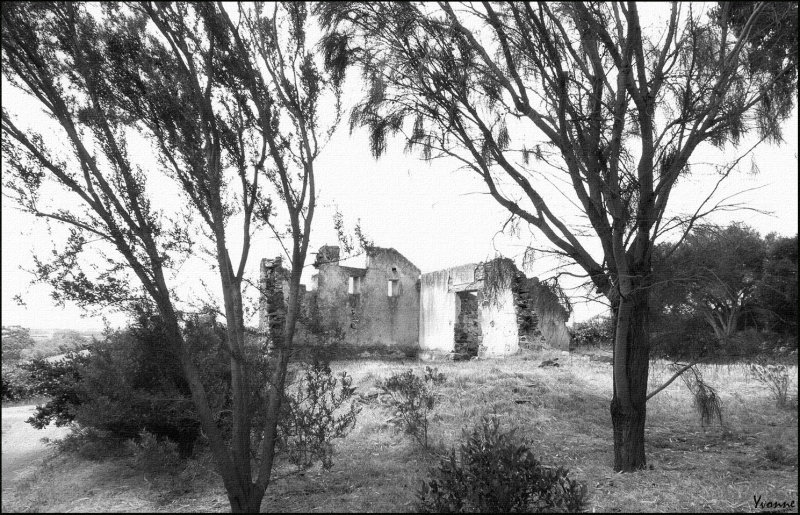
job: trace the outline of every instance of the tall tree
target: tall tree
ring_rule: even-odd
[[[691,171],[691,156],[703,144],[736,149],[744,134],[756,130],[760,139],[780,140],[780,122],[788,117],[796,99],[797,57],[797,4],[757,3],[745,9],[725,2],[709,13],[696,12],[697,5],[672,3],[660,33],[643,32],[638,3],[556,3],[500,2],[462,3],[345,3],[319,6],[327,31],[328,65],[336,67],[359,62],[368,85],[366,98],[352,111],[351,127],[368,126],[372,151],[377,156],[385,152],[388,136],[402,132],[408,148],[420,148],[424,159],[450,158],[482,179],[492,197],[513,216],[539,230],[553,245],[556,251],[581,266],[594,288],[609,298],[615,318],[612,415],[615,470],[630,471],[645,467],[644,436],[649,360],[648,309],[653,245],[660,234],[681,224],[688,229],[704,211],[700,209],[686,220],[665,215],[674,186]],[[557,184],[588,222],[583,228],[567,225],[567,213],[557,210],[550,184]],[[769,66],[752,57],[759,51],[770,54]],[[732,166],[721,169],[725,178]]]
[[[658,285],[651,297],[652,309],[690,311],[702,316],[711,328],[718,342],[724,346],[737,330],[740,316],[744,307],[753,300],[763,273],[766,245],[757,232],[751,228],[740,224],[732,224],[727,227],[720,227],[712,225],[697,226],[685,239],[682,245],[672,253],[673,244],[667,243],[657,245],[654,251],[655,272],[653,281]]]
[[[239,5],[235,23],[227,6],[211,3],[5,3],[2,8],[2,60],[4,77],[36,102],[61,130],[58,138],[48,137],[22,124],[4,94],[2,120],[5,191],[26,212],[69,226],[70,236],[51,261],[37,261],[38,277],[52,286],[57,299],[74,301],[83,306],[104,305],[126,306],[146,295],[152,300],[165,324],[169,348],[177,355],[234,511],[258,511],[271,476],[288,359],[298,313],[299,288],[315,207],[315,160],[339,119],[340,75],[324,73],[316,64],[316,55],[306,41],[307,9],[303,3]],[[230,440],[224,438],[182,330],[182,315],[173,284],[179,265],[206,242],[220,281],[230,360],[233,415]],[[242,294],[253,233],[267,225],[282,243],[291,263],[287,308],[276,307],[268,338],[273,351],[268,363],[248,360]],[[159,207],[154,195],[165,177],[173,181],[186,202]],[[150,144],[159,164],[139,163],[130,149],[138,137]],[[80,205],[54,208],[41,193],[52,187]],[[229,242],[236,231],[242,239],[241,251],[234,255]],[[261,402],[266,416],[255,421],[252,413]],[[270,372],[263,385],[256,380],[266,366]],[[82,260],[86,250],[104,260]],[[281,229],[280,219],[288,219],[288,230]]]
[[[792,237],[783,237],[771,232],[765,237],[766,255],[763,267],[763,274],[757,284],[755,292],[748,308],[753,311],[760,325],[767,329],[792,334],[797,338],[798,316],[798,242],[797,233]]]

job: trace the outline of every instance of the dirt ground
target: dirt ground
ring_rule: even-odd
[[[37,466],[48,453],[53,451],[40,440],[43,438],[55,439],[65,435],[69,432],[68,428],[58,428],[53,425],[38,431],[24,421],[34,413],[35,405],[26,405],[6,408],[2,408],[2,488],[4,496],[7,490],[13,488],[15,483],[34,471]]]

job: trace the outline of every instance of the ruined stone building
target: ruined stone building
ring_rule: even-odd
[[[570,339],[566,326],[567,312],[560,304],[557,297],[536,278],[526,278],[509,259],[496,259],[486,263],[468,264],[422,275],[420,279],[420,318],[419,349],[422,357],[434,357],[455,353],[461,357],[478,356],[501,356],[515,353],[522,347],[547,346],[567,350]]]
[[[363,269],[339,265],[339,246],[322,246],[319,251],[314,265],[318,271],[312,278],[312,286],[305,296],[305,307],[308,314],[309,323],[318,325],[318,329],[331,332],[339,332],[344,344],[360,346],[391,346],[403,348],[417,347],[419,298],[418,281],[420,270],[401,254],[392,248],[369,247],[366,252],[366,265]]]
[[[520,348],[543,346],[565,349],[569,347],[569,336],[565,323],[568,317],[557,296],[535,278],[528,278],[508,259],[496,259],[486,263],[469,264],[425,274],[393,248],[369,247],[366,252],[366,264],[363,268],[340,265],[340,247],[326,245],[320,248],[314,263],[317,272],[312,278],[311,289],[301,288],[302,332],[306,334],[332,335],[343,345],[359,347],[384,347],[418,352],[421,358],[446,357],[501,356],[515,353]],[[262,327],[264,323],[266,304],[262,301]],[[267,259],[262,264],[262,282],[266,271]],[[284,282],[285,295],[289,283]]]

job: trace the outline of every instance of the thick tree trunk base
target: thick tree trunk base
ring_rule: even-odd
[[[263,499],[263,493],[257,493],[254,488],[250,488],[249,495],[228,495],[232,513],[260,513],[261,504]]]
[[[644,469],[646,464],[644,441],[644,431],[646,416],[645,408],[628,413],[624,413],[620,408],[618,401],[614,399],[611,404],[611,412],[614,442],[614,472],[631,472]]]

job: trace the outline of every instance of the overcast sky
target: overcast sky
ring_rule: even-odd
[[[337,206],[350,230],[359,218],[363,230],[378,246],[393,247],[426,272],[466,263],[490,259],[499,254],[514,258],[519,265],[526,246],[548,246],[542,235],[532,236],[524,226],[521,238],[497,233],[509,215],[490,198],[479,180],[445,162],[424,163],[414,154],[403,154],[401,141],[393,141],[386,156],[377,161],[370,156],[365,133],[359,130],[351,136],[343,125],[324,151],[317,164],[317,176],[320,207],[316,213],[310,248],[314,253],[321,244],[337,244],[332,217]],[[50,300],[48,288],[42,285],[29,286],[30,275],[19,268],[30,268],[32,251],[47,253],[52,247],[52,238],[45,223],[16,211],[5,198],[2,204],[2,324],[44,329],[63,328],[98,331],[104,324],[100,317],[81,318],[82,312],[73,306],[55,307]],[[719,213],[710,220],[722,224],[735,220],[744,222],[765,234],[774,231],[784,235],[795,235],[798,225],[797,109],[784,128],[785,143],[780,146],[763,145],[755,152],[753,160],[744,159],[740,171],[725,183],[717,198],[750,189],[736,199],[757,210]],[[694,175],[678,185],[671,199],[671,213],[693,211],[713,185],[714,176],[706,162],[714,163],[733,156],[702,148],[692,158]],[[42,128],[46,123],[38,107],[7,86],[4,79],[2,104]],[[201,277],[213,288],[219,281],[200,263],[192,263],[182,269],[175,279],[175,286],[197,294]],[[260,258],[276,256],[280,250],[267,231],[255,235],[248,268],[252,278],[256,277]],[[603,306],[576,303],[573,319],[582,320],[603,311]],[[545,278],[552,274],[553,260],[543,257],[528,274]],[[549,198],[566,219],[576,216],[576,210],[561,198]],[[152,153],[147,145],[131,146],[131,153],[146,163]],[[169,200],[170,187],[157,179],[153,187]],[[360,95],[358,81],[348,81],[351,87],[346,96],[351,99]],[[20,307],[12,299],[20,293],[28,307]],[[115,327],[125,322],[119,315],[108,318]],[[307,265],[304,280],[308,285],[313,268]],[[59,242],[63,233],[54,227],[54,236]],[[761,172],[752,175],[752,162]],[[758,211],[772,211],[771,216]]]

